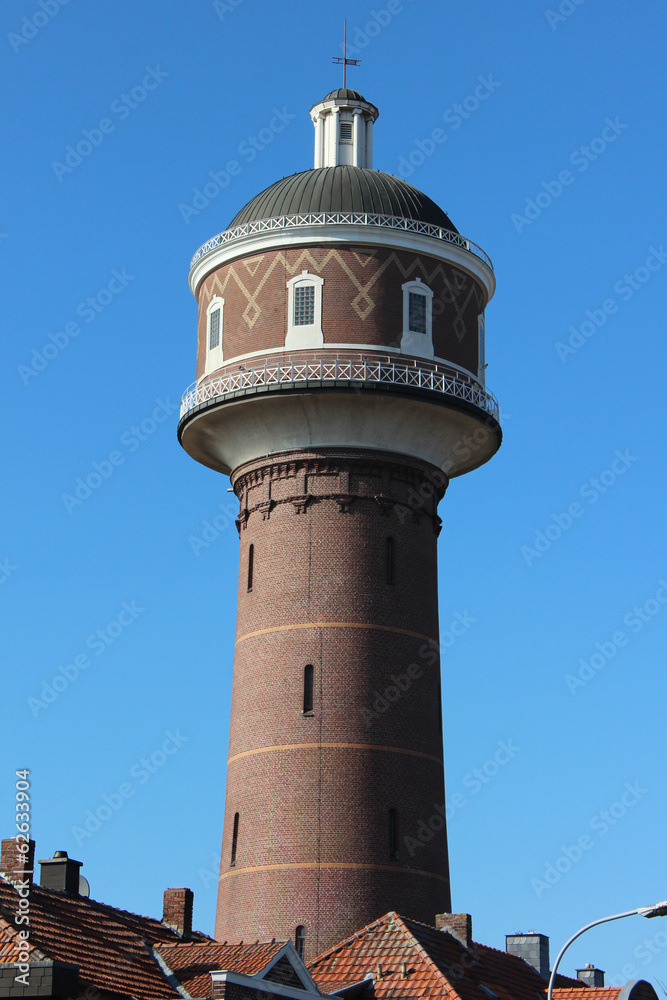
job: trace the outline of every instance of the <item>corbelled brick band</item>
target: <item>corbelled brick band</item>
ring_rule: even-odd
[[[218,940],[294,938],[296,926],[304,925],[306,954],[311,957],[392,908],[432,924],[436,913],[450,910],[440,699],[436,546],[440,523],[436,507],[447,486],[446,476],[436,468],[400,455],[347,450],[279,454],[240,467],[231,476],[240,503],[239,530],[241,543],[237,632],[225,819],[216,932]],[[304,694],[306,667],[312,667],[312,703]]]

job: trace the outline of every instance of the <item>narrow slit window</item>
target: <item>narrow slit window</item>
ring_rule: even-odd
[[[294,290],[294,326],[313,325],[315,321],[315,289],[314,285],[305,285],[301,286],[296,286]]]
[[[348,121],[344,121],[340,123],[340,142],[352,142],[352,131],[353,127],[352,122]]]
[[[313,713],[314,670],[313,665],[305,665],[304,672],[303,695],[303,713]]]
[[[442,697],[441,678],[439,673],[438,675],[438,692],[437,696],[438,712],[439,730],[442,738],[443,732],[443,726],[442,703]],[[440,669],[438,666],[438,671]]]
[[[303,925],[299,925],[296,929],[295,934],[295,949],[300,959],[303,960],[305,952],[305,929]]]
[[[247,585],[247,590],[248,592],[252,591],[253,587],[254,565],[254,545],[250,544],[248,551]]]
[[[394,541],[393,537],[388,537],[386,540],[386,582],[390,584],[394,582]]]
[[[238,842],[239,818],[239,813],[237,812],[234,817],[232,841],[230,862],[230,866],[235,866]]]
[[[221,312],[219,307],[211,311],[209,319],[209,351],[219,347],[220,341],[220,324]]]
[[[397,859],[398,841],[398,817],[397,810],[391,807],[388,812],[388,821],[389,825],[388,829],[389,839],[389,858],[393,860]]]
[[[426,334],[427,330],[427,300],[425,295],[414,292],[409,292],[409,331],[415,333]]]

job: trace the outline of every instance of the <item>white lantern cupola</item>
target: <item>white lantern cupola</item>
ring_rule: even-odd
[[[313,106],[310,112],[315,128],[315,168],[348,165],[372,169],[372,130],[379,113],[377,108],[365,100],[361,94],[354,90],[341,88],[330,93],[320,102]]]

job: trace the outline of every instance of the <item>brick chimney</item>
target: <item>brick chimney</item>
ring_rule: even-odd
[[[190,939],[192,932],[193,900],[195,896],[190,888],[169,888],[164,891],[163,902],[163,914],[162,923],[174,930],[185,939]]]
[[[548,981],[550,974],[549,941],[547,936],[534,932],[527,934],[516,934],[506,936],[506,951],[521,958],[536,969],[542,978]]]
[[[0,872],[11,883],[27,880],[32,883],[34,864],[35,844],[33,840],[23,841],[14,837],[2,840],[0,858]]]
[[[435,920],[437,929],[445,931],[449,933],[453,936],[468,950],[472,950],[472,918],[470,914],[464,913],[444,913],[436,914]]]
[[[584,968],[577,970],[577,978],[589,987],[604,987],[605,983],[605,971],[596,968],[594,965],[588,964]]]

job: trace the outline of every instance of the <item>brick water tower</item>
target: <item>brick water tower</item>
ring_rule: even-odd
[[[310,109],[315,129],[315,167],[284,178],[254,197],[222,232],[196,251],[189,282],[199,306],[197,380],[183,397],[178,439],[193,459],[230,478],[239,503],[240,572],[226,799],[216,930],[218,940],[292,939],[310,957],[391,909],[430,924],[451,906],[445,816],[431,822],[438,832],[417,851],[410,844],[444,798],[437,578],[438,504],[450,480],[489,461],[501,443],[497,404],[485,388],[484,310],[495,289],[488,255],[459,233],[439,205],[407,182],[372,168],[372,133],[379,111],[356,91],[341,88]]]

